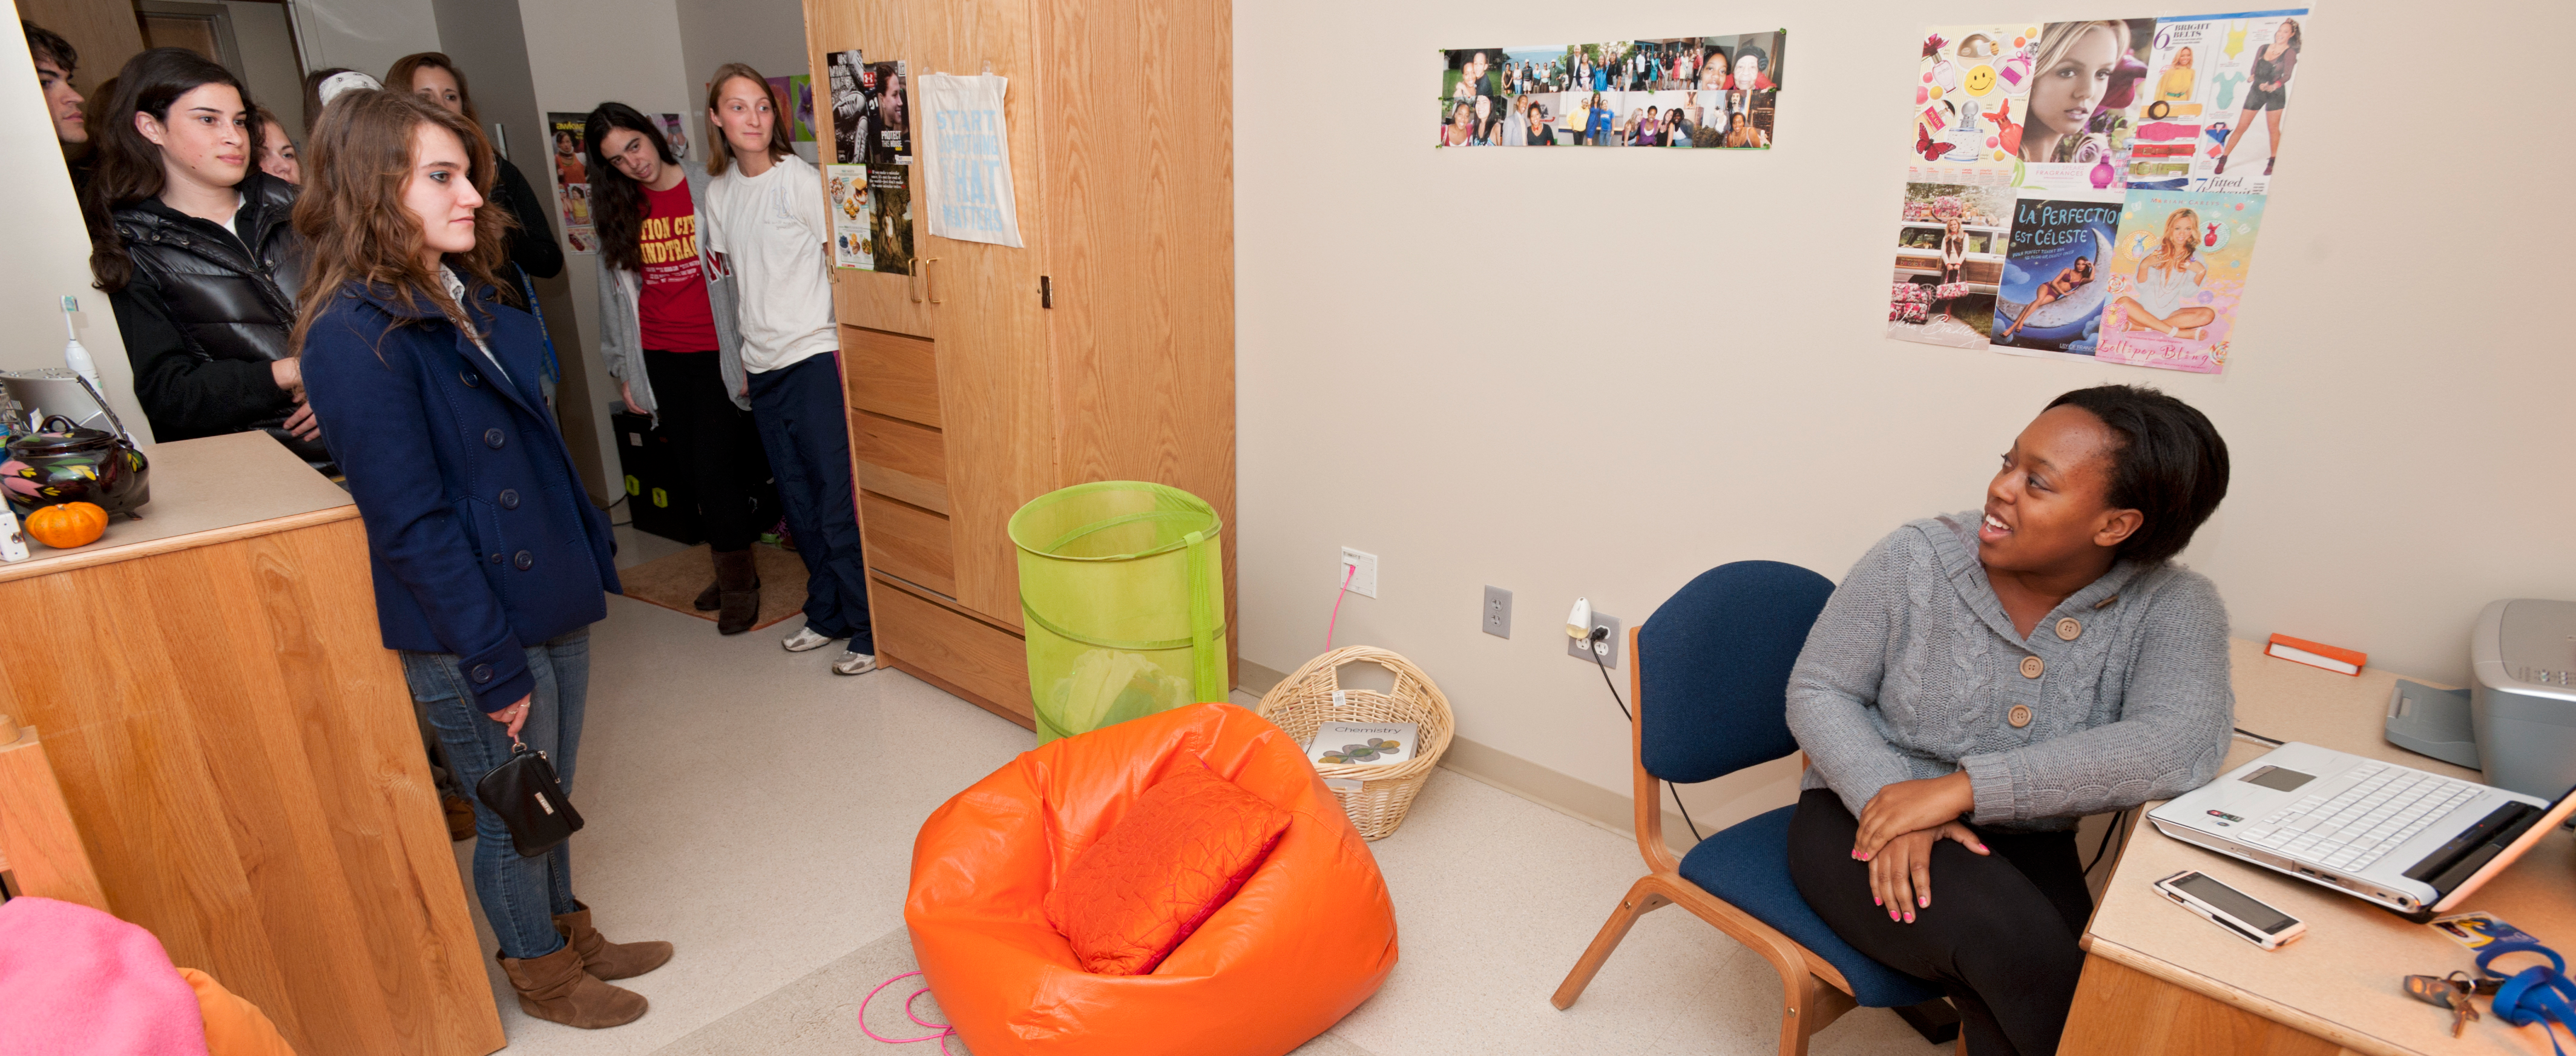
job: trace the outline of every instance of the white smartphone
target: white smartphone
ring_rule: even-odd
[[[2203,873],[2187,869],[2157,881],[2153,885],[2164,897],[2266,950],[2275,950],[2304,935],[2306,923]]]

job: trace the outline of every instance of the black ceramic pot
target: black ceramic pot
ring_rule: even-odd
[[[78,426],[59,415],[46,420],[43,431],[18,438],[7,444],[8,458],[0,464],[0,487],[11,501],[23,506],[38,507],[74,502],[91,502],[111,516],[130,514],[149,502],[148,461],[124,435]]]

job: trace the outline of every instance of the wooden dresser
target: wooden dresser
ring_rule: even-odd
[[[165,443],[150,448],[153,502],[91,544],[0,566],[0,609],[12,617],[0,640],[0,712],[41,732],[41,753],[0,768],[0,808],[13,868],[46,864],[44,875],[20,875],[25,891],[96,905],[155,934],[176,965],[203,970],[262,1009],[297,1053],[480,1056],[505,1044],[473,919],[395,654],[381,647],[363,523],[347,495],[262,432]],[[46,819],[77,833],[78,850],[24,837]],[[50,770],[60,799],[47,795],[38,770]],[[84,856],[95,880],[77,882]]]
[[[1225,518],[1226,620],[1232,628],[1235,598],[1230,8],[1223,4],[1166,0],[804,0],[820,148],[832,160],[827,52],[861,48],[867,61],[905,60],[910,72],[1005,76],[1012,182],[1025,249],[932,237],[914,172],[915,275],[836,270],[833,277],[879,660],[1025,725],[1033,724],[1009,517],[1024,503],[1058,487],[1113,478],[1167,483],[1201,496]]]

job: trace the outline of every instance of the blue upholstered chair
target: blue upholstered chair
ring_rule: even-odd
[[[1637,843],[1651,873],[1636,881],[1552,999],[1557,1008],[1570,1008],[1640,915],[1672,904],[1682,906],[1765,958],[1780,974],[1785,992],[1779,1051],[1785,1056],[1804,1056],[1811,1036],[1854,1006],[1904,1008],[1941,998],[1936,986],[1871,960],[1836,935],[1795,890],[1788,868],[1788,830],[1795,807],[1782,807],[1714,833],[1677,861],[1662,838],[1661,781],[1696,784],[1799,751],[1785,720],[1785,695],[1792,668],[1834,584],[1811,570],[1777,562],[1753,561],[1726,564],[1696,577],[1630,633]]]

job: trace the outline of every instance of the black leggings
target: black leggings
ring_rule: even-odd
[[[720,553],[749,548],[762,525],[755,524],[751,486],[771,475],[750,414],[734,405],[725,387],[718,352],[678,353],[648,349],[644,351],[645,366],[661,424],[684,461],[683,471],[697,502],[710,548]]]
[[[2055,1053],[2081,973],[2083,955],[2075,943],[2093,909],[2072,833],[1978,833],[1993,855],[1979,856],[1950,840],[1935,841],[1930,872],[1933,901],[1912,924],[1899,923],[1871,901],[1867,864],[1850,857],[1858,822],[1833,791],[1818,789],[1802,793],[1790,832],[1789,871],[1803,898],[1838,935],[1878,962],[1939,984],[1960,1013],[1968,1052],[1976,1056],[2045,1056]]]

